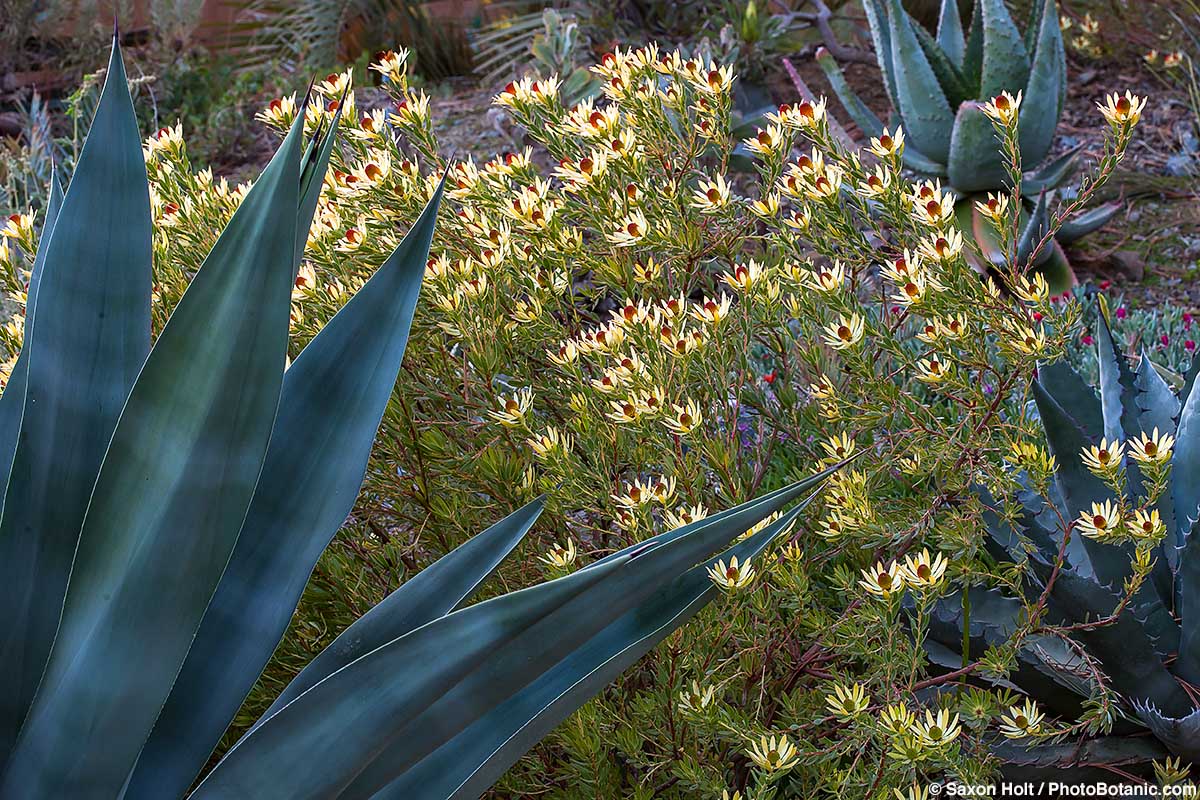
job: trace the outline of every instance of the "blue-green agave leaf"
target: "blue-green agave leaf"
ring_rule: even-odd
[[[301,110],[296,124],[226,227],[165,325],[130,393],[97,476],[79,540],[59,627],[44,675],[4,776],[0,797],[65,797],[104,800],[119,796],[175,680],[238,537],[260,473],[279,402],[287,345],[303,131]],[[51,243],[57,242],[72,205],[69,191]],[[35,334],[45,318],[38,312]]]
[[[463,728],[523,687],[528,675],[548,670],[605,628],[744,531],[797,498],[806,488],[798,483],[765,499],[741,505],[726,515],[699,521],[683,535],[657,537],[560,579],[448,614],[362,657],[315,685],[239,742],[198,788],[193,800],[254,796],[263,800],[331,797],[345,790],[372,759],[394,741],[407,741],[400,760],[390,765],[399,774],[457,735]],[[422,721],[429,710],[436,709],[437,726]],[[336,731],[338,748],[327,747]]]
[[[148,185],[137,124],[119,48],[114,41],[107,74],[92,125],[50,236],[43,239],[34,319],[23,349],[26,382],[19,433],[9,472],[0,530],[0,608],[6,620],[0,630],[0,755],[0,764],[8,754],[33,697],[53,641],[89,494],[120,411],[150,347],[150,302],[152,243]]]
[[[1078,168],[1083,145],[1078,145],[1044,165],[1023,175],[1021,185],[1022,194],[1032,196],[1057,187],[1072,176]]]
[[[1050,152],[1060,115],[1049,111],[1058,109],[1058,99],[1067,78],[1063,67],[1063,44],[1058,14],[1054,3],[1041,0],[1043,15],[1036,23],[1037,39],[1022,105],[1026,113],[1019,114],[1019,142],[1022,159],[1026,168],[1040,163]]]
[[[848,114],[866,137],[879,137],[884,129],[884,124],[861,99],[846,80],[842,71],[833,56],[824,48],[820,48],[815,57],[818,64],[825,74],[835,94]]]
[[[938,81],[939,85],[952,108],[966,100],[972,98],[973,94],[959,68],[942,49],[935,38],[918,22],[909,15],[908,20],[910,26],[915,34],[925,56]]]
[[[1175,585],[1177,592],[1177,611],[1182,621],[1179,655],[1174,668],[1180,677],[1194,685],[1200,681],[1200,626],[1193,623],[1200,612],[1200,541],[1199,524],[1193,524],[1187,532],[1186,541],[1178,551],[1178,565]]]
[[[896,109],[901,118],[906,137],[912,141],[918,151],[936,161],[944,163],[949,159],[954,115],[945,95],[941,91],[935,74],[924,54],[912,26],[899,0],[888,0],[888,17],[892,59],[896,85]]]
[[[1063,245],[1068,245],[1095,231],[1112,219],[1123,206],[1122,201],[1113,201],[1091,209],[1077,213],[1061,225],[1056,235],[1056,239]]]
[[[1173,755],[1184,758],[1189,762],[1200,760],[1200,710],[1193,711],[1180,718],[1171,717],[1163,714],[1151,703],[1135,703],[1135,709],[1138,715],[1158,740],[1164,744]]]
[[[718,561],[736,557],[741,564],[757,558],[769,544],[785,534],[801,511],[814,499],[815,493],[763,530],[687,572],[643,603],[617,620],[541,675],[529,675],[523,688],[463,729],[459,734],[403,773],[397,773],[391,765],[397,761],[392,750],[406,745],[399,741],[375,758],[338,800],[410,800],[462,800],[479,797],[513,764],[550,731],[719,595],[707,572]]]
[[[1164,664],[1161,654],[1142,623],[1126,605],[1110,624],[1076,630],[1073,634],[1101,664],[1113,687],[1126,696],[1136,700],[1148,700],[1176,715],[1187,712],[1192,707],[1187,694]],[[1114,591],[1070,569],[1063,569],[1056,575],[1047,607],[1048,619],[1054,624],[1073,624],[1107,617],[1119,608],[1121,585]],[[1035,569],[1040,570],[1044,579],[1049,577],[1051,566],[1035,564]]]
[[[979,99],[987,100],[1007,90],[1014,95],[1025,87],[1029,79],[1030,69],[1030,60],[1020,32],[1014,22],[1003,0],[977,0],[977,4],[982,7],[983,27],[983,52]]]
[[[1052,363],[1039,365],[1037,377],[1043,388],[1061,407],[1071,409],[1071,415],[1083,430],[1086,437],[1091,440],[1097,440],[1104,436],[1103,415],[1099,400],[1094,389],[1065,360]]]
[[[9,480],[24,408],[28,369],[28,354],[23,348],[14,363],[4,390],[0,395],[0,519],[3,515],[4,494]],[[34,263],[30,273],[25,310],[24,334],[27,339],[32,329],[39,284],[48,244],[63,197],[61,186],[56,176],[51,179],[49,197]]]
[[[983,113],[981,104],[969,100],[958,107],[953,125],[948,164],[948,174],[951,185],[960,192],[979,192],[1006,185],[1009,181],[1001,146],[990,119]]]
[[[863,6],[867,17],[873,45],[879,67],[884,79],[884,85],[893,106],[898,108],[895,73],[892,61],[892,47],[888,19],[888,13],[883,0],[863,0]]]
[[[1171,487],[1176,522],[1181,539],[1184,532],[1193,532],[1188,538],[1190,548],[1194,539],[1193,525],[1200,516],[1200,392],[1196,391],[1196,381],[1192,380],[1185,386],[1187,393],[1183,396],[1172,462]],[[1189,369],[1189,378],[1194,378],[1193,371]]]
[[[1149,431],[1156,427],[1162,432],[1174,433],[1180,410],[1180,400],[1159,373],[1143,347],[1138,367],[1135,373],[1135,396],[1138,412],[1137,418],[1139,430]]]
[[[1068,523],[1078,519],[1081,513],[1090,510],[1091,503],[1113,498],[1112,493],[1102,481],[1085,468],[1079,455],[1088,443],[1082,430],[1071,416],[1049,394],[1038,381],[1033,381],[1032,388],[1050,452],[1056,459],[1058,466],[1054,479],[1064,501],[1063,517]],[[1105,586],[1119,585],[1128,575],[1130,569],[1127,548],[1097,543],[1088,537],[1081,537],[1090,563],[1077,565],[1084,577],[1094,575]],[[1075,530],[1071,538],[1081,535]]]
[[[1048,192],[1041,192],[1033,209],[1020,232],[1017,249],[1017,264],[1024,266],[1037,263],[1040,257],[1044,258],[1049,248],[1044,246],[1036,253],[1032,252],[1050,230],[1050,222],[1047,205]]]
[[[1097,315],[1096,342],[1100,395],[1104,421],[1104,435],[1110,442],[1123,441],[1129,436],[1135,435],[1138,430],[1138,414],[1136,402],[1136,377],[1116,345],[1104,313],[1100,311]]]
[[[957,66],[961,68],[963,64],[965,52],[965,38],[957,0],[942,0],[937,27],[937,43],[950,61]]]
[[[351,510],[365,472],[371,447],[401,364],[429,250],[441,195],[440,188],[406,237],[375,274],[305,348],[285,374],[278,413],[260,478],[239,539],[169,698],[142,753],[125,799],[181,796],[199,772],[282,638],[316,562]],[[310,185],[319,186],[321,177],[315,173]],[[301,217],[300,226],[307,229],[310,219]]]
[[[469,598],[530,529],[542,512],[546,499],[542,496],[520,508],[435,563],[415,575],[350,626],[291,682],[262,716],[268,718],[321,680],[369,652],[459,607]]]
[[[963,74],[968,83],[975,91],[976,98],[980,99],[979,90],[982,70],[984,47],[984,26],[982,0],[973,0],[972,20],[965,47],[962,65]]]

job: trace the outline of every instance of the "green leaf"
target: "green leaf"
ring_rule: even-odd
[[[964,60],[965,50],[965,38],[957,0],[942,0],[937,29],[937,41],[942,50],[952,63],[961,68]]]
[[[921,48],[916,35],[899,0],[889,0],[889,33],[896,86],[897,111],[900,115],[905,133],[921,153],[936,161],[945,163],[949,157],[954,114],[939,86],[936,76]]]
[[[1092,209],[1078,213],[1062,224],[1056,236],[1060,244],[1068,245],[1099,229],[1111,219],[1122,209],[1123,205],[1122,201],[1113,201]]]
[[[1005,762],[1004,775],[1011,780],[1050,780],[1061,779],[1065,773],[1084,781],[1101,781],[1110,779],[1115,768],[1137,765],[1146,765],[1167,755],[1166,751],[1150,736],[1107,736],[1057,744],[1041,743],[1030,745],[1023,740],[1000,740],[990,746],[990,751]]]
[[[1096,440],[1104,435],[1103,414],[1099,400],[1093,388],[1064,360],[1048,364],[1039,365],[1037,377],[1042,386],[1053,399],[1062,407],[1071,409],[1071,416],[1080,426],[1088,439]]]
[[[236,542],[258,479],[279,401],[287,345],[304,115],[302,109],[291,132],[240,206],[187,289],[158,338],[129,395],[100,468],[79,539],[60,624],[39,690],[10,760],[0,796],[98,798],[118,797],[165,701]],[[72,206],[70,190],[51,243],[55,243]],[[35,335],[44,318],[39,311]]]
[[[1021,229],[1017,249],[1017,264],[1023,266],[1035,264],[1040,260],[1044,260],[1049,251],[1049,242],[1035,253],[1033,251],[1050,230],[1050,221],[1047,206],[1047,192],[1042,192],[1038,196],[1035,206]]]
[[[1006,90],[1015,95],[1017,91],[1023,90],[1029,80],[1030,62],[1022,37],[1011,17],[1003,0],[976,0],[982,11],[984,34],[979,98],[986,101]]]
[[[530,529],[543,510],[545,500],[543,496],[527,504],[411,578],[350,626],[327,648],[305,667],[265,712],[263,719],[268,718],[320,681],[358,658],[459,607],[469,598]]]
[[[399,774],[451,739],[470,723],[524,686],[528,676],[545,671],[700,561],[805,491],[802,483],[620,552],[570,576],[468,607],[434,621],[367,654],[315,685],[240,741],[199,787],[192,800],[252,797],[262,800],[336,797],[390,741],[408,741],[401,758],[390,766]],[[438,724],[423,722],[428,711]],[[327,747],[335,734],[339,747]]]
[[[1125,441],[1128,436],[1135,435],[1138,429],[1138,417],[1136,401],[1136,377],[1116,345],[1103,312],[1097,314],[1096,343],[1100,395],[1104,421],[1104,435],[1110,442]]]
[[[1189,549],[1195,536],[1193,526],[1200,514],[1200,412],[1200,392],[1196,391],[1196,381],[1191,381],[1183,398],[1172,461],[1171,486],[1175,517],[1180,540],[1185,532],[1193,533],[1188,538]]]
[[[1022,195],[1032,196],[1057,187],[1071,177],[1077,170],[1083,145],[1079,145],[1037,169],[1027,172],[1023,176],[1021,184]]]
[[[1055,483],[1059,490],[1065,506],[1062,510],[1064,521],[1072,524],[1082,512],[1089,511],[1092,503],[1114,498],[1107,486],[1083,465],[1080,454],[1089,443],[1075,420],[1052,398],[1038,380],[1032,383],[1033,394],[1045,433],[1049,451],[1055,457],[1058,467],[1055,474]],[[1090,562],[1077,567],[1086,578],[1095,575],[1104,586],[1118,585],[1128,576],[1130,569],[1128,548],[1100,544],[1089,538],[1081,537]],[[1072,538],[1080,536],[1079,531],[1073,531]]]
[[[419,798],[449,798],[453,800],[478,797],[538,741],[598,692],[701,610],[719,594],[706,571],[718,561],[737,557],[740,564],[757,558],[768,545],[784,534],[814,497],[814,493],[768,527],[707,562],[693,568],[638,607],[618,619],[541,675],[528,675],[523,688],[463,729],[459,734],[401,774],[391,766],[402,757],[395,751],[406,746],[406,742],[397,742],[374,759],[341,796],[345,800],[370,797],[374,800],[415,800]]]
[[[38,685],[55,635],[88,496],[123,404],[149,349],[152,240],[148,186],[136,121],[119,48],[114,41],[106,79],[90,131],[48,241],[40,249],[41,267],[33,323],[25,341],[26,386],[20,427],[7,484],[0,531],[0,607],[6,620],[0,630],[0,764],[9,752]]]
[[[1152,702],[1170,714],[1177,716],[1190,712],[1192,706],[1187,694],[1163,663],[1145,629],[1129,608],[1125,607],[1110,624],[1076,630],[1073,634],[1100,663],[1113,688],[1129,698]],[[1051,600],[1048,607],[1053,624],[1072,624],[1108,618],[1117,609],[1120,599],[1117,594],[1072,570],[1060,570],[1051,589]]]
[[[1175,668],[1179,676],[1190,683],[1195,684],[1200,680],[1200,626],[1195,621],[1200,618],[1200,533],[1194,523],[1188,531],[1185,542],[1178,552],[1178,565],[1175,585],[1177,590],[1177,611],[1182,621],[1179,655]]]
[[[388,260],[307,346],[284,375],[279,410],[259,481],[240,536],[169,698],[143,751],[125,798],[181,796],[191,784],[256,681],[288,626],[314,565],[353,507],[376,433],[400,368],[420,288],[441,196],[439,191]],[[325,163],[320,157],[310,185],[319,186]]]
[[[883,0],[863,0],[863,7],[868,20],[873,46],[878,64],[884,80],[884,85],[892,105],[898,109],[895,73],[892,61],[892,47],[888,21],[888,13]]]
[[[963,76],[973,90],[976,98],[980,99],[979,89],[981,78],[984,50],[984,25],[982,4],[983,0],[974,0],[971,25],[965,47],[962,65]]]
[[[4,496],[10,476],[24,409],[28,369],[28,353],[23,348],[14,363],[4,390],[0,395],[0,488],[0,520],[3,516]],[[30,273],[25,310],[24,335],[28,340],[32,328],[41,273],[54,224],[63,200],[61,185],[56,176],[51,179],[49,195],[45,218],[39,239],[38,250]]]
[[[1064,47],[1055,3],[1039,0],[1043,13],[1036,26],[1037,41],[1022,103],[1026,113],[1019,115],[1019,141],[1023,164],[1027,167],[1040,163],[1050,152],[1059,119],[1059,113],[1050,113],[1051,109],[1058,110],[1058,99],[1067,79],[1064,69]]]
[[[884,124],[862,100],[847,82],[842,71],[833,56],[824,48],[820,48],[816,55],[816,61],[825,74],[835,94],[848,114],[866,137],[879,137],[884,129]]]
[[[1152,705],[1134,704],[1138,715],[1158,740],[1165,744],[1172,754],[1183,758],[1190,762],[1200,761],[1200,710],[1193,711],[1180,718],[1166,716]]]
[[[954,123],[948,165],[948,174],[951,185],[957,190],[965,193],[995,190],[1006,185],[1008,180],[1004,157],[1001,151],[1001,145],[990,120],[983,112],[980,103],[969,101],[959,105]]]
[[[935,38],[909,15],[908,20],[911,28],[915,34],[925,56],[938,81],[939,85],[952,108],[972,97],[972,93],[959,68],[942,49]]]

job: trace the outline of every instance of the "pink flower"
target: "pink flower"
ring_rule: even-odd
[[[1107,291],[1111,286],[1111,280],[1103,280],[1099,285],[1100,291]]]
[[[1193,322],[1193,316],[1189,313],[1184,313],[1182,317],[1184,325],[1184,330],[1190,330]]]
[[[1082,336],[1081,341],[1084,345],[1090,346],[1090,345],[1094,344],[1094,339],[1089,335],[1086,334]]]
[[[1115,313],[1118,319],[1126,319],[1128,311],[1122,306],[1117,309]]]
[[[1184,345],[1185,349],[1190,352],[1194,351],[1196,347],[1196,343],[1192,340],[1185,340]]]
[[[1044,319],[1044,315],[1040,312],[1034,312],[1032,316],[1036,322],[1040,322]]]
[[[1159,338],[1163,347],[1167,347],[1169,344],[1169,339],[1168,335],[1164,334]]]

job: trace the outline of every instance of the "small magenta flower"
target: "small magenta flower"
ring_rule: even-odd
[[[1189,313],[1184,313],[1182,317],[1183,322],[1185,330],[1190,330],[1193,322],[1193,316]]]
[[[1169,346],[1169,338],[1167,334],[1163,334],[1160,338],[1161,343],[1163,347]]]
[[[1081,343],[1087,346],[1090,346],[1094,344],[1094,340],[1092,336],[1086,334],[1081,337]]]
[[[1117,309],[1115,313],[1117,318],[1122,320],[1126,318],[1128,313],[1126,308],[1122,306]]]
[[[1099,285],[1099,289],[1102,291],[1107,291],[1111,286],[1111,280],[1103,280]]]
[[[1196,345],[1195,341],[1189,339],[1184,342],[1184,347],[1186,351],[1192,352],[1196,349]]]

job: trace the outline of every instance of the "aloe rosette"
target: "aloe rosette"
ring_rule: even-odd
[[[1023,178],[1019,261],[1024,264],[1030,256],[1059,292],[1076,282],[1062,247],[1101,227],[1120,207],[1116,202],[1078,213],[1063,224],[1052,241],[1036,253],[1029,253],[1048,228],[1048,199],[1078,169],[1080,147],[1048,161],[1067,92],[1067,65],[1056,0],[1035,0],[1024,34],[1020,31],[1002,0],[976,0],[967,34],[955,0],[942,0],[936,33],[930,33],[904,10],[900,0],[863,0],[882,80],[895,114],[892,124],[904,129],[904,165],[922,176],[946,180],[959,196],[956,215],[961,232],[972,237],[978,246],[977,268],[1004,263],[1005,256],[988,219],[974,206],[979,194],[1007,189],[1010,181],[992,123],[983,111],[984,104],[1004,92],[1022,96],[1019,141]],[[831,54],[821,49],[816,57],[844,109],[867,136],[880,137],[886,126],[852,90]]]
[[[1005,647],[1010,636],[1024,624],[1026,608],[1044,598],[1044,621],[1055,629],[1023,638],[1013,668],[1002,683],[1033,698],[1045,709],[1068,720],[1077,719],[1097,696],[1101,679],[1114,697],[1110,734],[1070,741],[1002,740],[994,749],[1014,776],[1051,777],[1060,769],[1090,770],[1147,768],[1150,761],[1176,755],[1189,762],[1200,762],[1200,709],[1189,686],[1200,685],[1200,392],[1196,386],[1199,358],[1182,377],[1159,371],[1143,351],[1135,369],[1118,349],[1102,312],[1097,322],[1098,392],[1064,362],[1042,366],[1032,388],[1047,447],[1056,464],[1048,502],[1024,483],[1015,521],[1000,513],[994,499],[983,489],[988,552],[1000,563],[1025,565],[1025,598],[980,588],[970,590],[969,660],[976,660],[992,647]],[[961,595],[940,602],[933,616],[926,646],[932,661],[952,670],[963,664],[964,631]],[[1140,560],[1153,566],[1123,604],[1134,573],[1135,547],[1146,549]],[[1161,491],[1139,500],[1145,479],[1166,475]],[[1111,539],[1096,536],[1097,525],[1126,535]],[[1109,481],[1097,468],[1107,463]],[[1064,539],[1064,522],[1070,526],[1070,536]]]
[[[476,798],[539,739],[717,595],[705,571],[720,558],[755,558],[788,529],[830,470],[611,555],[564,577],[472,605],[465,603],[539,518],[545,498],[534,499],[416,575],[347,629],[299,674],[262,718],[203,776],[215,748],[285,632],[311,571],[354,505],[375,435],[400,369],[441,202],[440,185],[397,248],[286,369],[291,291],[337,133],[337,115],[307,138],[303,112],[239,206],[158,336],[151,342],[152,221],[141,143],[119,48],[114,42],[107,77],[90,131],[65,195],[53,185],[29,287],[24,346],[0,399],[0,687],[0,798],[95,800],[365,798]],[[740,536],[776,513],[782,516],[749,537]]]

